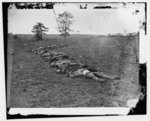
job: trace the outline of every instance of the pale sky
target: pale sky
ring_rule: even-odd
[[[67,11],[69,12],[74,16],[73,20],[74,20],[73,24],[71,27],[74,31],[70,33],[75,34],[96,34],[100,35],[107,34],[111,34],[120,33],[125,34],[125,30],[127,33],[136,32],[139,30],[140,23],[145,20],[144,19],[145,12],[144,11],[144,4],[128,4],[125,8],[121,3],[119,4],[109,4],[114,8],[112,9],[93,9],[94,6],[98,5],[102,5],[102,3],[98,4],[88,4],[87,9],[79,9],[79,4],[65,3],[67,4],[58,4],[54,5],[55,13],[56,11],[56,15],[58,18],[58,14],[65,12],[63,11]],[[31,30],[34,25],[38,22],[42,22],[45,26],[49,28],[49,30],[46,34],[59,34],[57,28],[57,23],[52,9],[21,9],[17,9],[13,7],[9,9],[8,16],[8,31],[13,33],[14,34],[32,34]],[[135,14],[135,10],[139,10],[139,13]],[[103,3],[103,5],[107,5],[105,4]]]

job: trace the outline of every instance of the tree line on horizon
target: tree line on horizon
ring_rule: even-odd
[[[71,28],[72,23],[73,25],[73,16],[70,12],[66,11],[62,12],[64,13],[58,14],[58,18],[56,18],[56,20],[58,27],[57,26],[58,32],[59,32],[62,37],[63,35],[64,40],[66,40],[66,37],[69,36],[71,31],[74,31]],[[48,32],[49,28],[45,26],[42,22],[38,22],[33,26],[32,31],[34,34],[33,40],[42,40],[46,39],[43,37],[47,34],[45,33]],[[110,32],[107,36],[132,36],[138,35],[139,33],[134,32],[132,33],[126,33],[126,35],[120,34],[122,33],[110,34]],[[15,34],[14,37],[14,39],[17,39],[18,38],[17,34]],[[8,37],[13,35],[12,33],[8,33]],[[100,35],[98,36],[102,36],[104,35]]]

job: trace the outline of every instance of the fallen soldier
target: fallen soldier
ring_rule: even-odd
[[[70,60],[61,60],[57,61],[53,62],[52,61],[51,66],[54,66],[60,69],[56,71],[59,73],[63,73],[70,77],[74,78],[77,77],[82,76],[93,79],[93,80],[103,82],[101,81],[105,81],[105,79],[111,80],[118,79],[120,78],[117,76],[110,76],[98,71],[96,70],[98,69],[95,69],[91,68],[86,65],[79,63],[81,64],[74,62],[76,61]]]
[[[93,80],[102,82],[106,80],[104,79],[110,80],[121,79],[117,76],[110,76],[105,74],[101,72],[96,71],[98,72],[93,72],[85,68],[80,68],[82,69],[79,69],[75,71],[74,72],[69,74],[70,77],[74,78],[75,77],[82,76],[93,79]]]
[[[50,63],[51,64],[53,62],[60,61],[58,60],[68,59],[70,57],[64,54],[61,55],[60,55],[46,56],[45,59],[47,59]]]
[[[58,45],[48,45],[45,47],[39,47],[36,49],[32,49],[31,51],[36,54],[40,55],[46,52],[50,51],[61,48],[66,47],[69,45],[60,44],[56,44]]]
[[[67,58],[61,58],[61,59],[57,57],[57,60],[53,60],[50,65],[52,66],[50,67],[56,67],[62,70],[66,70],[67,68],[68,67],[72,65],[76,65],[77,63],[76,64],[75,60]]]
[[[43,57],[58,55],[65,55],[65,53],[59,52],[49,51],[42,54]]]
[[[36,49],[32,49],[31,51],[36,54],[40,55],[46,52],[47,51],[45,47],[40,47]]]

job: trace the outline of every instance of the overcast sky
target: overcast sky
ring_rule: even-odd
[[[65,11],[69,11],[74,16],[73,20],[74,20],[73,24],[71,27],[74,31],[73,30],[72,34],[99,34],[97,35],[106,34],[111,34],[120,33],[124,34],[126,33],[137,32],[139,29],[140,23],[145,20],[144,19],[145,12],[144,11],[144,4],[127,4],[127,6],[123,6],[121,3],[115,4],[109,4],[110,5],[112,6],[112,9],[93,9],[94,6],[99,5],[109,5],[104,3],[98,4],[88,4],[87,9],[79,9],[80,4],[77,4],[68,3],[64,4],[58,4],[54,5],[54,9],[56,13],[56,17],[58,14],[62,13]],[[43,22],[45,26],[49,28],[49,30],[47,34],[58,34],[56,18],[55,17],[52,9],[26,9],[20,10],[22,9],[16,9],[13,5],[10,9],[9,7],[8,16],[8,31],[13,33],[14,34],[32,34],[31,30],[32,30],[33,25],[34,25],[38,22]],[[139,12],[135,14],[135,10],[139,10]],[[84,5],[86,4],[81,4]]]

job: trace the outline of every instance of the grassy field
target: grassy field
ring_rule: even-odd
[[[118,107],[125,107],[128,99],[133,99],[139,94],[138,89],[138,65],[136,64],[137,60],[136,61],[135,53],[137,52],[138,36],[127,37],[125,36],[118,36],[110,37],[106,36],[86,35],[72,35],[65,40],[63,40],[60,36],[54,35],[47,35],[47,40],[43,41],[32,41],[32,35],[19,35],[19,39],[8,39],[8,61],[13,55],[12,68],[12,73],[7,73],[11,76],[10,89],[10,107]],[[41,46],[49,45],[59,43],[68,44],[68,47],[62,48],[55,51],[67,52],[67,54],[75,59],[80,61],[93,67],[98,67],[105,73],[111,75],[118,75],[122,78],[120,80],[108,81],[102,83],[93,81],[93,80],[82,77],[73,79],[71,78],[65,77],[65,75],[57,74],[55,68],[49,68],[48,66],[49,64],[40,57],[30,52],[31,49]],[[8,62],[9,67],[8,70],[11,70],[11,64],[12,63]],[[121,56],[120,52],[121,53],[125,56]]]

